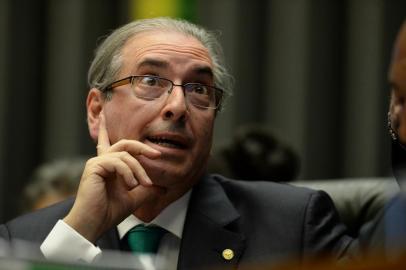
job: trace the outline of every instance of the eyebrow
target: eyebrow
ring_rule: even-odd
[[[168,61],[150,58],[146,58],[137,65],[137,68],[150,67],[154,67],[164,69],[169,67],[170,65]],[[207,75],[211,77],[213,79],[214,75],[212,68],[209,66],[203,65],[201,66],[197,66],[193,68],[192,72],[197,74],[200,75]]]
[[[398,85],[397,87],[396,83],[389,81],[389,86],[391,89],[389,90],[394,90],[398,89]]]
[[[212,68],[208,66],[199,66],[195,68],[194,72],[200,75],[200,74],[203,75],[208,75],[212,78],[214,76]]]
[[[163,68],[167,68],[169,65],[169,63],[165,61],[161,60],[154,59],[150,58],[147,58],[140,62],[137,67],[139,68],[146,67],[152,67]]]

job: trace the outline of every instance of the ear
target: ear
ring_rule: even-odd
[[[98,135],[100,118],[100,114],[104,106],[105,100],[103,93],[99,90],[95,88],[92,88],[89,92],[87,98],[86,104],[87,108],[87,119],[89,131],[91,138],[95,141],[97,141]]]

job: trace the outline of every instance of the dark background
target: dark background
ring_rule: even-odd
[[[241,125],[256,123],[269,127],[280,140],[292,146],[301,158],[300,179],[309,179],[381,176],[390,175],[390,144],[386,129],[386,115],[389,93],[386,75],[393,42],[402,20],[406,18],[406,0],[280,0],[258,1],[212,0],[183,1],[191,11],[188,16],[194,21],[220,33],[228,65],[235,79],[234,95],[218,118],[215,136],[215,148],[228,143],[234,132]],[[85,156],[94,155],[95,145],[90,141],[86,125],[85,98],[87,93],[86,74],[93,52],[101,37],[133,18],[130,1],[104,0],[68,0],[62,1],[0,0],[0,222],[15,216],[22,189],[34,168],[44,162],[63,157]]]

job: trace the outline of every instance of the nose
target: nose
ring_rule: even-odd
[[[162,117],[166,120],[178,121],[182,121],[186,120],[186,117],[188,112],[188,108],[186,102],[186,98],[183,91],[182,86],[177,85],[173,87],[172,91],[169,92],[167,99],[163,108],[162,109],[161,113]]]

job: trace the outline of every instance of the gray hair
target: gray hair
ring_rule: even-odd
[[[171,31],[175,31],[195,38],[201,42],[206,48],[213,63],[214,84],[225,91],[224,95],[222,99],[223,104],[225,97],[232,94],[232,78],[226,69],[221,46],[218,41],[215,34],[201,27],[184,20],[164,17],[160,18],[144,19],[131,22],[113,31],[101,44],[96,50],[94,59],[91,64],[88,74],[88,83],[91,88],[96,88],[100,90],[104,90],[111,83],[118,79],[117,76],[122,66],[122,49],[128,40],[140,33],[158,30]],[[108,93],[107,98],[110,98]]]

